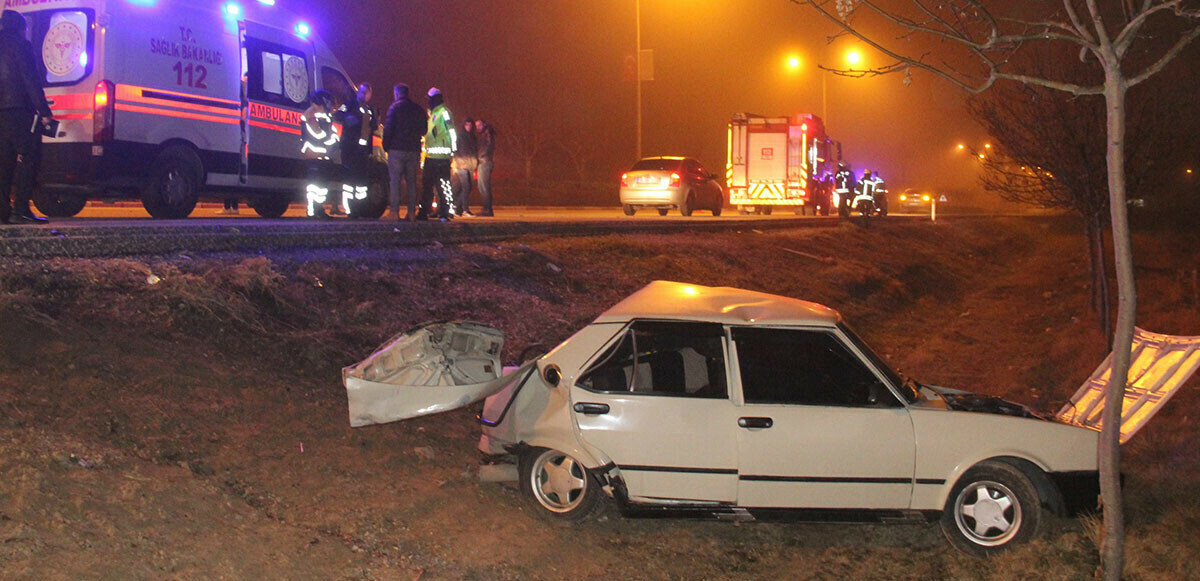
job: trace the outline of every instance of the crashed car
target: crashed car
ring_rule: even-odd
[[[972,554],[986,554],[1035,537],[1045,511],[1068,514],[1095,507],[1098,490],[1096,430],[1043,418],[1023,406],[991,397],[924,385],[895,372],[848,327],[836,311],[814,303],[751,291],[657,281],[632,294],[549,352],[504,377],[482,373],[468,386],[428,387],[377,392],[380,398],[351,396],[351,420],[362,424],[413,416],[418,409],[447,409],[488,396],[478,419],[484,425],[479,449],[488,454],[516,455],[521,490],[538,513],[550,519],[572,521],[590,516],[604,497],[611,497],[626,515],[708,516],[738,520],[773,518],[831,521],[938,521],[952,545]],[[499,347],[480,338],[474,356],[464,344],[438,364],[450,368],[458,355],[477,363]],[[363,373],[370,359],[347,373]],[[447,350],[454,337],[441,339]]]

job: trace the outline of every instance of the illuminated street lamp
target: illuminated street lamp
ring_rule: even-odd
[[[863,57],[861,53],[857,50],[850,50],[846,55],[846,62],[853,68],[859,66],[863,61]]]
[[[790,55],[786,60],[786,65],[789,70],[794,71],[798,71],[801,67],[802,63],[801,58],[795,55]]]

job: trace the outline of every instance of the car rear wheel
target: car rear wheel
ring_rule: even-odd
[[[712,213],[714,217],[719,217],[722,213],[722,207],[719,203],[718,205],[714,206],[712,210]]]
[[[1027,541],[1036,536],[1041,523],[1042,508],[1035,486],[1021,470],[1010,464],[992,461],[982,463],[968,470],[953,488],[942,515],[940,525],[951,545],[965,553],[975,555],[987,555]]]
[[[632,216],[636,213],[636,208],[630,204],[624,204],[622,208],[625,216]]]
[[[669,211],[668,209],[664,208],[660,208],[656,211],[658,211],[659,216],[667,216]]]
[[[557,450],[542,448],[530,448],[521,455],[519,467],[521,479],[521,488],[539,516],[552,521],[575,522],[585,519],[595,511],[599,503],[599,487],[585,466],[568,454]]]
[[[695,197],[692,192],[688,192],[679,207],[680,213],[684,216],[691,216],[695,205]]]

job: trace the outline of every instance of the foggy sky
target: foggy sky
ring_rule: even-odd
[[[594,179],[615,178],[634,161],[635,87],[623,77],[624,59],[635,51],[635,0],[279,0],[279,4],[312,19],[315,31],[330,45],[356,82],[364,80],[376,86],[375,106],[387,107],[392,83],[404,81],[421,97],[429,86],[441,87],[455,116],[487,117],[503,132],[547,130],[557,142],[582,141],[596,150]],[[821,74],[815,64],[838,65],[850,41],[826,42],[833,29],[814,12],[782,0],[642,0],[642,45],[655,51],[655,80],[644,83],[644,155],[693,155],[717,174],[724,174],[726,122],[736,112],[782,115],[821,112]],[[868,168],[881,172],[891,187],[977,188],[974,165],[952,151],[956,142],[983,142],[982,132],[966,115],[961,91],[918,71],[907,88],[899,75],[870,79],[828,78],[828,127],[832,137],[843,142],[845,155],[859,172]],[[552,143],[538,164],[538,176],[574,179],[561,152]],[[799,54],[805,63],[798,73],[787,71],[783,63],[789,54]],[[501,172],[518,171],[501,160]]]

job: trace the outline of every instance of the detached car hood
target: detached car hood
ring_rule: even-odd
[[[993,414],[1034,419],[1048,419],[1030,410],[1027,406],[992,396],[978,394],[950,388],[935,386],[924,386],[940,395],[945,401],[948,409],[955,411],[961,411]]]
[[[438,322],[413,329],[392,338],[364,360],[342,369],[343,382],[347,391],[350,426],[356,427],[389,422],[461,408],[481,400],[503,388],[508,378],[503,377],[499,357],[504,342],[503,333],[488,326],[469,322]]]

